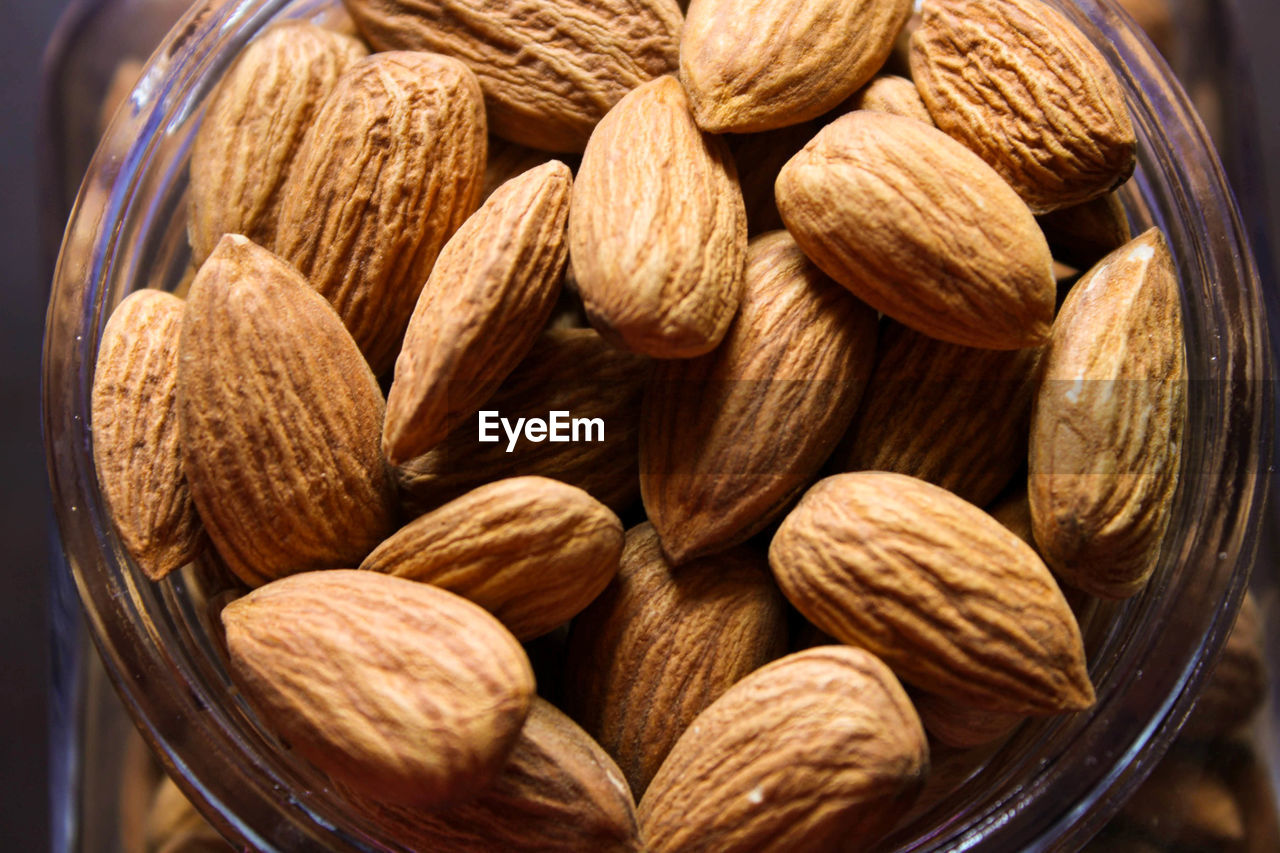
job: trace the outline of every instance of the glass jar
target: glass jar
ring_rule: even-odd
[[[948,766],[954,784],[891,836],[886,846],[908,851],[955,848],[998,851],[1078,847],[1106,821],[1164,751],[1184,717],[1234,618],[1252,562],[1271,451],[1271,367],[1259,285],[1243,228],[1208,138],[1170,72],[1112,6],[1092,0],[1052,0],[1100,47],[1125,89],[1139,140],[1138,169],[1122,192],[1135,232],[1156,224],[1165,231],[1179,268],[1186,328],[1189,418],[1176,508],[1156,575],[1144,592],[1091,622],[1087,637],[1098,704],[1090,713],[1029,722],[998,748]],[[221,588],[193,565],[158,583],[149,582],[124,554],[103,506],[90,453],[89,399],[94,361],[105,320],[123,296],[140,287],[177,288],[189,266],[185,221],[186,160],[204,103],[240,49],[270,21],[280,16],[315,17],[337,5],[323,0],[238,0],[217,8],[201,4],[181,21],[143,71],[143,79],[109,129],[84,182],[64,240],[48,317],[44,374],[46,440],[59,523],[68,564],[108,671],[148,742],[180,786],[227,838],[259,850],[369,850],[392,843],[348,813],[319,773],[285,749],[245,706],[228,679],[214,626]]]

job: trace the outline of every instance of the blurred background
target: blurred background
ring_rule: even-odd
[[[56,244],[75,183],[70,177],[90,152],[95,122],[72,128],[66,120],[70,111],[97,112],[93,101],[108,89],[114,65],[92,61],[82,45],[138,37],[157,24],[126,16],[107,21],[86,16],[67,0],[0,0],[4,23],[0,28],[0,116],[0,226],[0,257],[5,261],[0,287],[0,573],[0,792],[0,849],[32,851],[51,848],[52,838],[66,839],[66,833],[52,825],[49,790],[59,762],[50,762],[50,685],[53,681],[50,566],[55,543],[40,433],[39,372],[44,311]],[[1175,14],[1162,20],[1159,0],[1127,0],[1136,13],[1144,13],[1152,33],[1184,80],[1215,135],[1259,252],[1263,276],[1270,289],[1272,318],[1280,318],[1273,254],[1280,243],[1280,8],[1278,0],[1168,0]],[[42,74],[42,59],[60,18],[70,11],[59,40],[50,74]],[[155,1],[161,22],[174,19],[183,4]],[[1266,551],[1260,570],[1274,572],[1273,553]],[[1157,810],[1181,801],[1175,798],[1158,802]]]

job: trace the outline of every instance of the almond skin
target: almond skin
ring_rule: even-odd
[[[717,345],[727,330],[740,300],[747,240],[745,212],[732,159],[723,140],[700,131],[690,115],[687,96],[675,77],[663,77],[632,90],[599,124],[588,145],[574,186],[569,228],[572,271],[592,325],[610,340],[636,352],[660,358],[684,358],[705,354]]]
[[[156,581],[195,557],[208,544],[182,469],[177,406],[179,340],[185,303],[177,297],[159,290],[143,289],[130,294],[115,309],[104,330],[93,380],[91,411],[94,462],[100,486],[123,546],[147,576]]]
[[[912,0],[696,0],[690,4],[680,43],[680,78],[689,93],[694,116],[701,128],[713,132],[758,132],[814,119],[841,103],[874,75],[888,57],[898,34],[911,12]]]
[[[391,52],[372,55],[349,68],[326,99],[306,137],[284,187],[276,243],[277,254],[298,268],[337,309],[376,374],[380,375],[392,366],[409,318],[442,246],[478,205],[485,167],[487,136],[483,102],[476,77],[459,61],[427,53]]]
[[[849,103],[849,108],[884,112],[916,119],[932,126],[934,123],[913,81],[907,78],[891,74],[881,74],[856,93]]]
[[[597,122],[629,91],[647,81],[676,70],[678,59],[678,36],[684,19],[674,0],[562,0],[532,4],[508,0],[344,0],[364,37],[377,50],[425,50],[456,57],[467,63],[480,81],[494,132],[510,141],[552,151],[581,152]]]
[[[1154,569],[1177,489],[1181,442],[1186,414],[1186,373],[1180,297],[1172,258],[1161,233],[1153,228],[1106,257],[1073,287],[1057,317],[1033,414],[1029,461],[1029,489],[1035,539],[1046,561],[1067,583],[1103,598],[1124,598],[1141,590]]]
[[[731,688],[697,718],[678,741],[642,799],[638,815],[651,853],[822,850],[871,845],[890,826],[916,793],[928,767],[928,751],[922,726],[902,687],[883,663],[862,649],[828,646],[795,653],[760,669]]]
[[[1128,242],[1132,236],[1125,211],[1117,193],[1112,192],[1081,204],[1063,208],[1038,216],[1037,220],[1045,235],[1055,259],[1082,270],[1087,270],[1107,254]]]
[[[1078,625],[1053,577],[1031,548],[977,507],[936,486],[903,475],[885,472],[860,472],[826,478],[809,490],[781,525],[770,546],[770,564],[784,594],[809,621],[842,642],[864,647],[881,656],[903,679],[928,692],[983,709],[1013,713],[1048,714],[1087,708],[1095,701]]]
[[[541,477],[514,477],[483,486],[411,522],[373,551],[360,567],[446,588],[480,605],[493,614],[521,641],[537,637],[568,621],[590,603],[616,574],[623,545],[623,528],[616,515],[579,488]]]
[[[744,542],[778,516],[817,473],[850,423],[873,366],[877,314],[825,275],[806,258],[786,232],[776,232],[756,238],[749,247],[743,301],[731,328],[717,350],[700,358],[659,362],[646,393],[640,442],[641,489],[646,511],[662,539],[664,551],[676,564]]]
[[[443,589],[371,572],[338,570],[300,574],[275,581],[229,604],[222,612],[234,680],[290,746],[340,783],[384,802],[430,808],[462,801],[478,792],[502,769],[524,723],[534,694],[534,678],[526,655],[514,637],[483,609]]]
[[[424,853],[491,853],[495,851],[526,851],[530,853],[643,853],[634,802],[616,765],[593,739],[549,702],[535,696],[529,714],[509,759],[494,781],[473,798],[450,809],[434,813],[375,802],[344,790],[343,794],[358,810],[370,816],[394,842]]]
[[[663,556],[653,527],[646,522],[628,532],[619,575],[572,624],[566,662],[566,708],[617,761],[636,796],[642,795],[665,757],[687,726],[732,684],[785,652],[787,638],[786,607],[762,557],[741,547],[675,569]]]
[[[830,123],[781,170],[775,191],[782,218],[802,249],[818,266],[868,304],[921,333],[955,344],[994,349],[1016,349],[1045,343],[1053,316],[1055,288],[1049,247],[1028,208],[994,171],[968,150],[942,132],[915,119],[860,109]]]
[[[426,452],[463,421],[471,417],[526,354],[547,321],[559,294],[568,251],[565,234],[572,177],[567,165],[553,160],[505,183],[457,231],[442,250],[418,300],[406,332],[388,397],[382,451],[393,466]]]
[[[346,69],[368,54],[362,43],[307,22],[287,21],[268,27],[260,37],[251,42],[217,89],[193,142],[191,155],[188,228],[194,265],[202,264],[224,233],[242,234],[265,248],[273,249],[278,211],[286,177],[304,137],[322,103]]]
[[[200,270],[190,290],[179,345],[177,400],[182,460],[192,497],[212,541],[231,571],[252,587],[286,574],[355,565],[393,530],[394,500],[378,445],[384,406],[379,386],[333,308],[291,267],[239,235],[226,235]]]
[[[921,25],[911,37],[910,70],[937,125],[973,150],[1005,178],[1036,213],[1085,202],[1120,186],[1134,170],[1136,138],[1119,82],[1098,49],[1061,13],[1039,0],[925,0]]]

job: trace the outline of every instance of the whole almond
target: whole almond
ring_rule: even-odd
[[[640,802],[640,824],[651,853],[703,851],[719,853],[865,848],[877,839],[909,803],[927,772],[928,754],[924,732],[905,692],[886,666],[863,649],[829,646],[792,654],[762,668],[733,686],[693,721],[672,750]]]
[[[1047,339],[1054,308],[1055,289],[1049,247],[1028,208],[995,172],[967,149],[942,132],[915,119],[859,109],[828,125],[782,169],[777,182],[777,201],[785,224],[805,253],[825,272],[873,307],[926,335],[960,345],[997,349],[1013,349],[1039,345]]]
[[[620,101],[600,123],[587,146],[574,187],[569,223],[571,267],[593,327],[633,351],[657,357],[692,357],[712,350],[725,334],[739,303],[747,238],[745,213],[732,159],[723,140],[700,131],[689,112],[688,99],[678,80],[668,75],[639,87]]]
[[[678,59],[678,36],[684,19],[674,0],[564,0],[532,3],[504,0],[344,0],[364,37],[377,50],[427,50],[456,57],[467,63],[481,83],[494,133],[514,142],[551,151],[582,151],[596,123],[629,91],[647,81],[676,70]]]
[[[495,851],[526,851],[530,853],[643,853],[634,804],[620,771],[600,746],[571,720],[545,700],[535,697],[525,724],[502,772],[474,798],[447,810],[433,812],[380,803],[344,790],[344,796],[361,812],[371,817],[382,831],[397,843],[424,853],[488,853]]]
[[[1174,501],[1186,410],[1186,373],[1179,290],[1172,258],[1161,233],[1153,228],[1106,257],[1072,288],[1056,320],[1032,419],[1029,490],[1036,542],[1047,563],[1072,586],[1101,597],[1124,598],[1141,590],[1154,568]]]
[[[886,60],[912,8],[912,0],[696,0],[690,4],[680,43],[680,79],[688,91],[697,125],[711,132],[759,132],[816,118],[841,103],[875,74]]]
[[[1079,629],[1061,590],[1033,550],[983,511],[939,487],[893,472],[860,472],[827,477],[809,490],[781,525],[770,546],[770,564],[784,594],[809,621],[842,642],[864,647],[881,656],[904,680],[928,692],[983,709],[1013,713],[1044,714],[1088,708],[1094,700]]]
[[[320,106],[343,72],[368,53],[359,41],[302,21],[286,21],[271,26],[249,45],[219,85],[192,144],[188,218],[188,228],[194,265],[202,263],[225,233],[238,233],[272,250],[283,185],[303,139]]]
[[[913,81],[907,78],[892,74],[881,74],[874,78],[850,99],[849,105],[850,109],[860,109],[888,113],[916,119],[931,125],[935,124]]]
[[[973,150],[1005,178],[1036,213],[1085,202],[1117,187],[1131,175],[1135,161],[1135,135],[1119,82],[1101,53],[1065,16],[1041,0],[926,0],[922,8],[923,20],[911,39],[910,70],[937,125]]]
[[[442,587],[471,600],[495,615],[519,640],[535,638],[568,621],[590,603],[616,574],[623,545],[623,528],[615,514],[579,488],[541,477],[514,477],[478,488],[438,509],[412,521],[373,551],[359,567]]]
[[[452,429],[471,417],[526,354],[547,321],[559,293],[568,250],[565,234],[572,177],[567,165],[553,160],[505,183],[459,229],[441,251],[409,322],[388,397],[382,447],[387,460],[394,465],[419,456],[444,439]]]
[[[333,308],[291,267],[239,235],[226,235],[200,269],[189,293],[179,345],[177,400],[182,461],[192,497],[212,541],[229,568],[248,585],[255,586],[282,575],[315,569],[354,566],[392,531],[394,500],[378,445],[384,404],[379,386]]]
[[[430,808],[463,801],[483,788],[504,766],[528,713],[534,692],[533,675],[526,655],[514,637],[483,609],[443,589],[371,572],[337,570],[299,574],[270,583],[229,604],[222,612],[234,680],[288,745],[340,783],[384,802]]]
[[[628,531],[619,574],[606,589],[572,624],[566,661],[566,708],[616,760],[636,796],[642,795],[668,752],[695,717],[738,680],[786,652],[786,604],[771,579],[765,559],[746,549],[734,549],[675,568],[663,557],[653,526],[645,523]]]
[[[1132,237],[1127,217],[1118,194],[1113,192],[1084,203],[1055,210],[1037,217],[1055,259],[1086,271],[1104,256],[1127,243]]]
[[[877,314],[827,277],[806,258],[786,231],[757,237],[749,246],[743,299],[736,319],[718,349],[700,358],[659,362],[645,396],[640,443],[641,489],[647,515],[660,535],[664,551],[676,564],[744,542],[778,516],[819,471],[852,419],[873,364]]]
[[[957,749],[971,749],[993,743],[1006,737],[1025,719],[1023,715],[977,708],[928,693],[921,692],[913,696],[913,702],[925,729],[932,738],[945,746]]]
[[[496,443],[478,443],[478,424],[464,422],[439,446],[395,469],[395,477],[410,511],[430,510],[486,482],[519,475],[547,476],[579,487],[618,513],[634,504],[639,495],[638,442],[641,400],[652,366],[649,359],[612,347],[591,329],[562,329],[545,332],[522,362],[485,405],[514,423],[528,417],[546,418],[550,411],[569,411],[574,418],[600,419],[605,427],[603,441],[557,443],[520,441],[508,452],[509,440],[504,436]]]
[[[934,483],[981,507],[991,502],[1025,464],[1031,406],[1038,384],[1041,349],[1003,351],[976,349],[935,340],[888,320],[881,331],[874,371],[848,435],[833,458],[833,467],[841,471],[881,470],[898,472]]]
[[[486,121],[478,82],[460,61],[427,53],[392,52],[372,55],[347,69],[323,104],[303,142],[283,189],[275,251],[295,266],[334,304],[375,372],[380,375],[392,365],[414,306],[442,246],[479,203],[486,158]]]
[[[147,576],[156,581],[193,559],[208,544],[182,469],[177,402],[179,339],[185,305],[181,299],[161,291],[144,288],[129,295],[114,310],[104,330],[94,375],[91,402],[94,465],[112,520],[126,550]]]

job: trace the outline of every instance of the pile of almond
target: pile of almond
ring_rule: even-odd
[[[195,276],[179,292],[136,291],[117,306],[102,337],[91,406],[97,476],[124,548],[151,579],[193,563],[231,590],[220,613],[231,676],[256,720],[327,776],[359,827],[410,850],[720,851],[864,849],[946,791],[929,781],[930,754],[998,742],[1028,717],[1083,711],[1095,700],[1074,605],[1138,593],[1156,567],[1177,485],[1186,374],[1178,281],[1165,239],[1154,229],[1133,239],[1116,191],[1135,169],[1135,134],[1119,83],[1097,48],[1043,0],[926,0],[914,19],[910,0],[692,0],[686,12],[671,0],[346,0],[346,32],[293,21],[265,28],[221,81],[191,149],[188,228]]]

